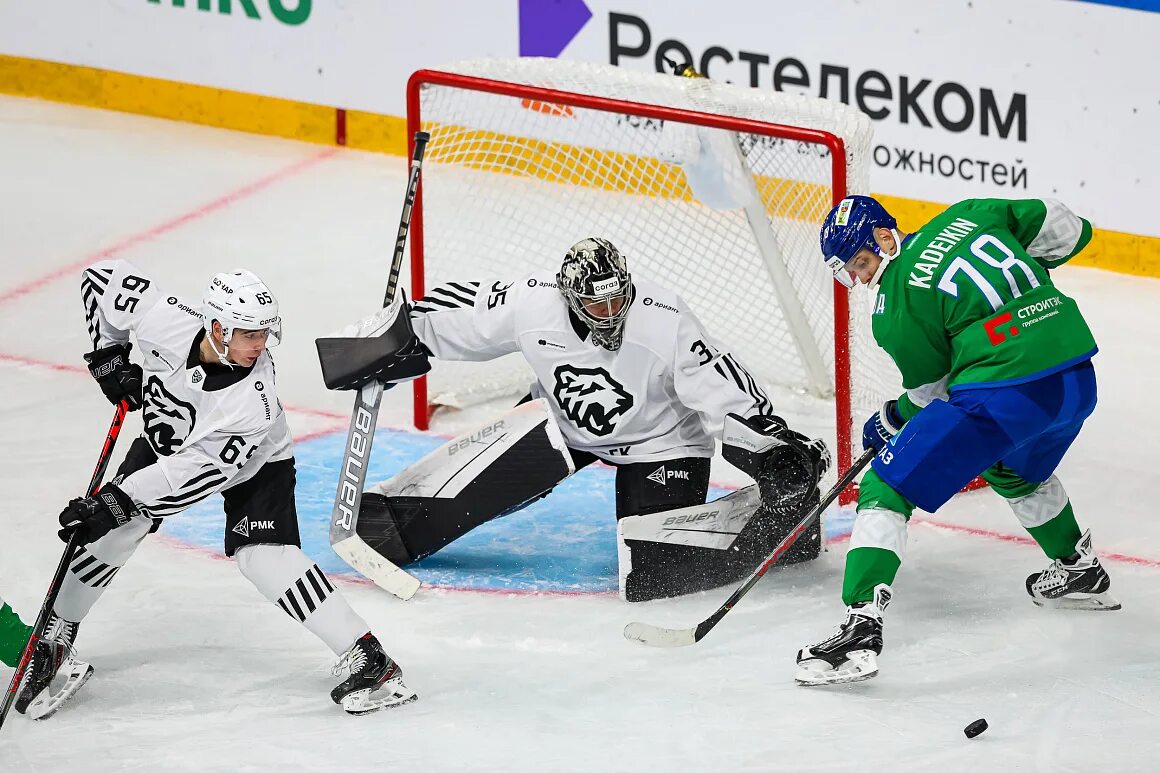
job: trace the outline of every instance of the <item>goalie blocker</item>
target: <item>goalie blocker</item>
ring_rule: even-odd
[[[316,346],[325,385],[330,390],[358,390],[374,381],[388,385],[414,380],[430,371],[429,353],[415,334],[410,319],[410,306],[401,293],[392,303],[376,313],[348,326],[334,336],[316,339]]]
[[[686,594],[730,583],[752,571],[818,499],[817,484],[830,462],[824,446],[787,429],[779,418],[756,417],[746,420],[731,415],[725,422],[725,458],[754,477],[758,483],[710,503],[679,507],[650,505],[637,482],[649,476],[617,476],[618,544],[620,595],[631,602]],[[499,419],[456,437],[395,477],[369,489],[362,498],[355,529],[362,541],[396,566],[404,566],[429,555],[489,520],[514,512],[548,494],[554,486],[596,457],[569,450],[544,400],[535,400],[522,404]],[[703,501],[708,483],[708,459],[685,459],[691,474],[679,476],[669,484],[684,483],[684,489],[669,496]],[[817,558],[821,548],[820,527],[815,524],[796,544],[784,560],[791,563]],[[624,465],[651,469],[655,465]]]

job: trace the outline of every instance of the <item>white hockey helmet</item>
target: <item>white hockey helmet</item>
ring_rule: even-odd
[[[281,339],[281,321],[278,302],[266,284],[252,272],[243,269],[238,271],[218,273],[214,276],[203,295],[203,322],[211,346],[222,363],[230,365],[227,359],[229,345],[235,330],[268,330],[267,348],[277,345]],[[224,351],[218,351],[211,336],[215,319],[221,326]]]

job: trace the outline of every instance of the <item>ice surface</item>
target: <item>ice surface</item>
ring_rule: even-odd
[[[404,667],[419,703],[364,718],[349,718],[328,701],[330,655],[319,642],[267,602],[218,553],[211,511],[147,539],[84,624],[80,648],[98,672],[72,703],[45,724],[13,716],[0,736],[0,767],[5,771],[429,771],[856,770],[1152,770],[1160,750],[1160,665],[1155,640],[1160,614],[1160,523],[1153,514],[1160,359],[1160,281],[1065,267],[1055,275],[1086,311],[1102,347],[1097,363],[1101,404],[1060,472],[1082,522],[1091,526],[1125,609],[1114,613],[1061,613],[1035,608],[1022,591],[1023,578],[1045,561],[990,491],[961,496],[935,516],[918,515],[888,618],[881,676],[847,688],[805,690],[792,684],[794,650],[825,635],[840,619],[841,540],[815,564],[772,571],[702,643],[679,650],[650,650],[623,640],[620,629],[632,619],[688,627],[713,611],[729,591],[629,606],[608,592],[612,575],[568,589],[519,573],[573,547],[574,577],[596,577],[601,556],[610,556],[611,514],[571,512],[564,497],[510,523],[459,558],[451,585],[488,585],[480,590],[425,589],[405,604],[364,583],[343,580],[340,586]],[[32,101],[0,97],[0,395],[3,501],[0,505],[0,589],[27,619],[34,615],[61,549],[54,532],[55,513],[87,481],[112,411],[80,365],[87,341],[77,290],[79,267],[105,254],[132,259],[177,293],[196,296],[212,272],[245,265],[277,291],[285,313],[285,342],[276,352],[280,393],[311,470],[346,425],[352,396],[323,390],[312,339],[366,314],[379,300],[404,184],[403,160]],[[331,486],[322,470],[299,490],[304,534],[317,530]],[[410,391],[397,388],[385,396],[381,427],[406,430]],[[435,431],[451,435],[495,406],[436,416]],[[989,732],[968,742],[961,729],[979,716],[989,719]],[[417,450],[437,439],[412,435],[389,446]],[[818,432],[833,431],[825,410],[804,419]],[[587,486],[607,493],[608,471],[594,470]],[[714,479],[734,486],[742,479],[718,464]],[[829,529],[841,535],[841,513]]]

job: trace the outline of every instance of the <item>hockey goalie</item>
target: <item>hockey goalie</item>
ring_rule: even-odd
[[[484,361],[519,351],[536,375],[528,394],[514,410],[452,440],[392,478],[369,488],[362,498],[356,528],[361,539],[394,565],[404,566],[432,554],[483,523],[518,510],[543,497],[573,472],[598,460],[614,467],[620,595],[629,602],[669,597],[721,586],[747,575],[796,524],[802,511],[819,500],[818,483],[830,463],[825,445],[790,429],[745,366],[707,332],[679,295],[629,273],[626,258],[606,239],[587,238],[572,246],[557,273],[536,272],[514,281],[454,281],[434,288],[407,313],[402,302],[380,313],[374,325],[363,324],[351,329],[383,331],[360,346],[339,337],[346,359],[323,358],[324,377],[331,388],[358,389],[372,380],[390,381],[402,358],[412,364],[402,370],[411,375],[416,353],[437,359]],[[725,459],[755,479],[755,484],[707,504],[710,463],[719,436]],[[823,542],[816,521],[783,560],[790,563],[817,558]]]

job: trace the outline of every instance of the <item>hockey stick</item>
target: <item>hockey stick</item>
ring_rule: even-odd
[[[661,647],[677,647],[691,645],[703,639],[756,583],[766,572],[794,543],[804,532],[870,462],[877,453],[876,449],[867,449],[839,479],[835,485],[809,513],[782,540],[762,563],[713,614],[692,628],[684,629],[666,628],[639,622],[632,622],[626,625],[623,634],[626,639],[637,641],[650,646]]]
[[[12,677],[0,711],[0,727],[1,729],[17,695],[18,690],[38,641],[43,634],[63,582],[67,570],[79,545],[79,535],[75,529],[70,537],[49,587],[48,591],[32,630],[31,635]],[[129,406],[123,400],[117,407],[99,458],[88,487],[86,496],[95,496],[108,466],[114,446],[121,430]]]
[[[384,386],[381,382],[373,381],[360,389],[356,397],[331,518],[330,540],[333,549],[347,564],[385,590],[404,600],[411,598],[420,586],[420,581],[383,557],[366,544],[356,531],[358,513],[366,481],[367,470]],[[426,145],[430,138],[429,133],[418,131],[414,138],[414,150],[393,257],[382,307],[387,308],[394,300],[403,258]]]

